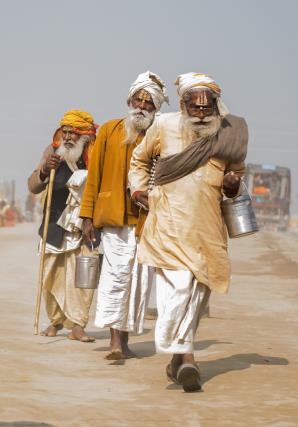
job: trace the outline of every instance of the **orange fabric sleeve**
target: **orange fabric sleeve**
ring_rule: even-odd
[[[107,126],[105,123],[100,129],[95,141],[89,161],[87,180],[82,199],[80,214],[80,217],[89,218],[93,220],[95,203],[96,203],[100,187],[102,176],[104,160],[106,143],[107,137]]]

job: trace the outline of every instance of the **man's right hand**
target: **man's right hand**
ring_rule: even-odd
[[[62,158],[58,155],[54,153],[53,154],[49,154],[46,160],[41,169],[41,179],[44,180],[48,175],[49,177],[51,169],[55,169],[56,170],[59,166],[62,160]]]
[[[143,205],[148,211],[149,209],[148,196],[148,192],[146,191],[136,191],[132,196],[132,201],[137,204],[138,201],[141,205]]]
[[[95,233],[92,221],[90,218],[85,218],[83,219],[82,228],[83,238],[88,242],[93,242],[96,240],[95,235]]]

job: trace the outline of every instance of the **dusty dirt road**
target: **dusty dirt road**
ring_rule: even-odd
[[[0,308],[1,342],[0,426],[110,427],[201,426],[266,426],[281,427],[298,425],[298,376],[297,307],[298,285],[298,235],[262,233],[230,242],[230,251],[233,262],[233,279],[229,295],[213,295],[211,301],[211,317],[202,321],[196,349],[196,358],[199,362],[203,378],[203,392],[186,395],[179,387],[167,382],[164,371],[168,357],[154,353],[153,331],[154,321],[147,321],[145,335],[131,338],[132,348],[141,358],[117,364],[106,361],[104,356],[108,346],[108,332],[100,331],[93,326],[93,308],[88,330],[98,338],[94,344],[84,344],[68,340],[66,330],[53,339],[33,335],[33,315],[38,263],[36,252],[36,224],[25,224],[9,229],[0,229],[1,304]],[[46,326],[47,322],[43,312],[40,326]]]

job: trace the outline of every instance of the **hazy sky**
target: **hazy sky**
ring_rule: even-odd
[[[16,178],[18,195],[24,199],[26,192],[26,179],[37,163],[45,146],[49,143],[61,117],[67,109],[77,108],[90,111],[98,124],[125,114],[127,89],[138,74],[148,69],[158,73],[166,83],[171,104],[162,111],[176,110],[178,106],[176,92],[173,83],[177,75],[189,71],[210,73],[222,87],[223,98],[232,113],[246,117],[249,126],[250,138],[248,162],[271,163],[291,167],[293,183],[293,207],[298,211],[297,135],[298,63],[297,49],[298,35],[297,23],[298,1],[248,0],[179,1],[173,0],[127,1],[63,0],[0,0],[1,95],[0,99],[1,137],[0,180]]]

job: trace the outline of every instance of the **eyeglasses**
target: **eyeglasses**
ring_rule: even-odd
[[[206,116],[212,115],[214,111],[214,106],[206,106],[194,104],[189,104],[188,106],[187,104],[187,109],[195,113],[197,113],[201,112]]]

